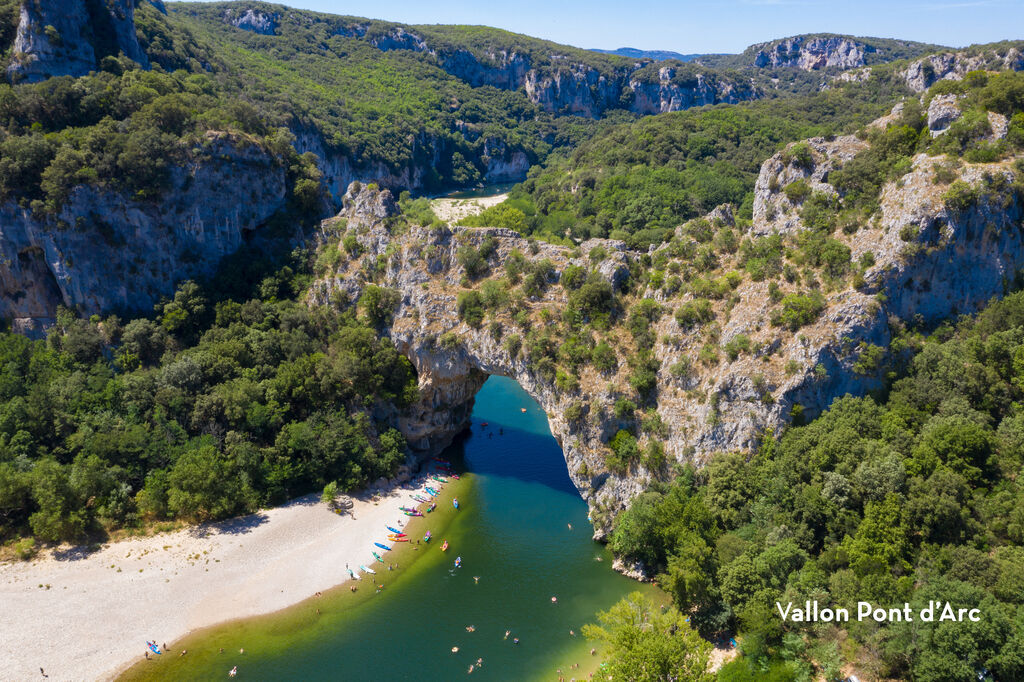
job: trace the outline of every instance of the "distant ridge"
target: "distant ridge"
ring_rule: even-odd
[[[651,59],[658,61],[670,59],[674,59],[686,62],[692,61],[707,55],[699,54],[682,54],[674,51],[652,50],[641,50],[636,48],[626,47],[622,47],[614,50],[592,49],[589,51],[606,54],[613,54],[626,57],[644,59]]]

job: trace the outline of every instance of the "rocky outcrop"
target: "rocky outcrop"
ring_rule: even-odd
[[[1024,70],[1024,55],[1018,47],[1010,47],[1004,51],[986,50],[973,53],[965,52],[949,52],[932,55],[913,61],[904,69],[898,72],[899,76],[913,92],[923,92],[940,80],[961,80],[969,71],[982,70],[1006,70],[1019,71]]]
[[[208,140],[204,153],[187,166],[173,170],[170,190],[159,203],[142,202],[88,185],[75,188],[60,213],[54,216],[38,216],[10,201],[0,207],[0,316],[23,330],[38,329],[52,319],[57,305],[67,306],[86,314],[115,311],[148,312],[161,297],[172,293],[178,281],[211,272],[225,255],[233,253],[250,234],[256,233],[269,217],[285,205],[285,170],[258,147],[237,145],[231,138],[216,136]]]
[[[797,181],[805,182],[810,190],[835,195],[837,191],[827,182],[829,173],[848,161],[868,147],[867,143],[854,136],[843,136],[830,140],[823,138],[812,138],[796,145],[790,145],[785,152],[775,155],[764,162],[755,183],[752,234],[757,237],[773,233],[786,234],[799,230],[803,227],[798,214],[799,203],[789,198],[785,188]],[[806,151],[796,154],[797,149]]]
[[[778,433],[797,412],[812,418],[842,394],[860,395],[882,385],[878,368],[862,357],[890,345],[893,320],[928,324],[979,308],[1002,291],[1024,263],[1023,203],[1015,188],[1021,183],[1011,162],[962,165],[958,178],[975,188],[972,201],[950,207],[942,197],[947,187],[933,182],[935,159],[922,155],[914,158],[911,172],[883,189],[878,217],[851,234],[834,233],[850,249],[852,261],[867,264],[859,287],[823,291],[824,311],[796,333],[772,323],[773,305],[768,281],[738,280],[728,303],[715,304],[719,348],[741,338],[750,350],[706,363],[695,358],[708,341],[702,332],[684,327],[668,314],[652,325],[658,366],[655,410],[667,429],[659,435],[670,461],[702,463],[715,452],[754,449],[767,433]],[[367,283],[365,262],[376,264],[374,283],[397,290],[400,298],[386,332],[417,369],[423,400],[398,420],[412,446],[429,450],[444,444],[466,423],[474,394],[488,374],[513,377],[547,412],[550,429],[562,448],[571,480],[590,505],[599,537],[608,531],[613,514],[661,474],[636,462],[625,471],[608,468],[609,440],[623,424],[608,409],[621,396],[630,395],[627,335],[615,334],[621,352],[619,369],[603,374],[588,365],[579,370],[578,381],[560,384],[506,338],[522,332],[523,318],[498,309],[483,326],[473,327],[458,317],[456,300],[467,284],[458,249],[492,239],[496,247],[488,265],[497,277],[512,250],[550,262],[554,271],[544,292],[521,303],[532,327],[561,314],[569,295],[557,282],[566,267],[576,264],[599,274],[617,288],[635,275],[643,254],[629,251],[621,241],[589,240],[577,249],[530,243],[510,230],[487,228],[410,228],[391,235],[383,214],[389,198],[353,193],[345,203],[346,229],[360,241],[364,256],[345,262],[313,284],[311,303],[356,301]],[[830,139],[816,138],[782,152],[765,162],[757,184],[751,237],[779,234],[791,246],[805,227],[799,214],[800,200],[785,197],[787,183],[802,179],[814,191],[836,193],[827,177],[868,145],[854,137]],[[704,218],[715,228],[735,226],[732,210],[723,206]],[[663,290],[646,290],[639,295],[666,303],[668,311],[691,298],[670,299]],[[668,244],[649,253],[652,259],[677,257]],[[330,219],[322,232],[335,235],[343,223]],[[607,253],[598,263],[589,259],[591,251]],[[650,437],[640,433],[641,448]],[[681,229],[677,241],[689,239]]]
[[[807,71],[831,68],[840,69],[851,69],[866,66],[866,55],[877,50],[871,45],[843,36],[797,36],[753,46],[747,50],[753,53],[752,65],[759,68],[796,68]]]
[[[755,98],[755,92],[749,85],[739,84],[732,81],[706,77],[704,73],[698,73],[692,78],[684,79],[677,77],[677,68],[672,66],[663,66],[658,69],[657,80],[652,82],[634,78],[630,80],[629,87],[633,92],[633,100],[629,110],[642,115],[655,114],[683,110],[693,107],[724,103],[735,103]]]
[[[245,11],[229,9],[224,12],[224,21],[234,27],[263,35],[276,35],[280,14],[259,11],[248,7]]]
[[[938,95],[932,98],[927,111],[927,125],[930,133],[933,137],[945,132],[952,123],[961,117],[961,112],[957,102],[960,98],[956,95]]]
[[[135,0],[113,0],[101,3],[93,3],[86,0],[42,0],[30,2],[26,0],[21,6],[16,36],[7,68],[7,77],[14,82],[34,82],[61,75],[82,76],[95,69],[103,57],[122,53],[144,67],[148,67],[148,60],[136,38],[134,22]]]
[[[755,98],[758,94],[748,83],[734,81],[709,70],[686,79],[676,78],[677,62],[672,62],[655,70],[658,78],[638,77],[638,72],[650,69],[651,61],[639,61],[631,65],[602,70],[560,54],[546,55],[543,64],[535,64],[530,55],[515,48],[490,49],[480,56],[466,49],[434,48],[422,36],[403,27],[394,27],[385,33],[369,38],[370,43],[382,50],[408,50],[431,54],[444,71],[475,87],[486,85],[511,90],[523,88],[531,101],[552,113],[599,117],[607,110],[624,108],[639,114],[653,114],[724,102],[732,103]]]

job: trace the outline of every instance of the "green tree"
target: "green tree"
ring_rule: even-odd
[[[709,681],[713,678],[708,671],[709,656],[711,644],[700,638],[677,609],[671,606],[663,611],[656,609],[651,601],[638,592],[634,592],[597,616],[600,625],[586,624],[582,632],[587,638],[599,641],[607,646],[609,660],[605,671],[610,679],[618,681],[641,682],[666,682],[670,680]]]

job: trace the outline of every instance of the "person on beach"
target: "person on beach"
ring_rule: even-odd
[[[49,677],[45,674],[43,667],[40,667],[40,670],[41,676],[45,677]]]
[[[148,650],[144,652],[144,655],[147,660],[149,659],[149,654]]]

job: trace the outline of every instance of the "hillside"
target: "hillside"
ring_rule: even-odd
[[[623,47],[612,50],[608,50],[595,48],[591,48],[591,51],[605,54],[613,54],[634,59],[651,59],[657,61],[667,60],[671,59],[678,60],[683,62],[692,61],[705,55],[699,54],[682,54],[674,51],[658,50],[642,50],[635,48],[627,47]]]

